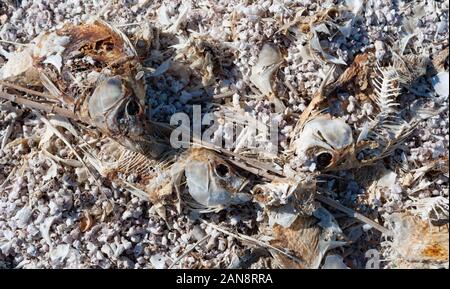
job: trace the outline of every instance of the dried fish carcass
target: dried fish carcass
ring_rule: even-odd
[[[184,37],[179,37],[179,44],[171,46],[177,50],[173,60],[176,61],[187,64],[192,71],[198,71],[202,79],[202,86],[208,86],[214,83],[217,77],[224,73],[224,69],[231,66],[232,62],[231,61],[233,52],[230,47],[228,47],[219,41],[208,36],[204,33],[200,33],[192,32],[188,38]]]
[[[180,212],[180,204],[178,196],[174,194],[175,190],[174,188],[175,184],[173,169],[173,159],[169,154],[165,160],[150,158],[147,156],[130,150],[117,144],[110,144],[109,148],[106,146],[101,150],[99,155],[95,157],[89,154],[86,155],[89,164],[93,166],[100,175],[105,178],[124,189],[142,201],[149,201],[152,205],[152,210],[165,220],[166,218],[166,206],[175,205]],[[114,153],[113,160],[104,160],[104,155],[111,155],[111,149]]]
[[[448,267],[449,255],[449,236],[448,225],[437,226],[423,220],[418,216],[414,216],[407,213],[395,213],[389,218],[389,222],[393,228],[393,235],[389,254],[392,259],[395,266],[403,268],[442,267]]]
[[[348,159],[347,154],[351,153],[351,148],[354,142],[351,127],[343,120],[338,118],[332,119],[326,116],[317,116],[305,124],[305,126],[299,138],[295,140],[293,144],[298,155],[307,157],[315,162],[318,169],[321,170],[340,165],[340,162]]]
[[[341,118],[333,118],[330,114],[319,113],[321,107],[316,107],[307,117],[305,123],[298,123],[302,127],[294,129],[299,132],[294,138],[292,146],[297,155],[305,161],[313,161],[319,170],[329,170],[350,169],[372,164],[376,161],[392,154],[411,134],[416,124],[414,120],[410,123],[402,119],[397,109],[396,99],[400,93],[400,76],[394,67],[381,68],[377,66],[377,77],[372,81],[373,92],[370,96],[378,107],[379,111],[373,119],[365,123],[357,135],[354,129]],[[337,82],[346,83],[341,78]],[[355,69],[351,65],[350,69]]]
[[[290,179],[281,179],[253,187],[254,199],[265,211],[259,226],[260,239],[267,242],[276,249],[269,249],[275,261],[276,267],[287,268],[319,268],[323,258],[330,249],[344,245],[346,243],[338,240],[342,232],[332,215],[324,208],[314,201],[314,197],[316,193],[315,180],[304,178],[303,182]]]
[[[100,19],[94,18],[83,24],[77,26],[68,24],[55,31],[43,33],[33,40],[31,44],[22,51],[15,54],[0,70],[0,80],[17,84],[36,87],[43,86],[49,93],[47,98],[40,101],[62,106],[67,109],[74,112],[78,119],[85,121],[99,129],[104,133],[124,146],[134,151],[154,155],[157,148],[150,137],[153,132],[146,121],[145,106],[145,87],[141,65],[137,53],[129,40],[122,32]]]
[[[155,205],[161,207],[165,205],[175,205],[180,206],[180,201],[184,201],[191,209],[201,211],[218,211],[229,206],[242,204],[250,200],[250,194],[243,193],[243,188],[248,184],[248,180],[237,172],[236,168],[213,150],[192,148],[178,156],[168,154],[163,161],[148,158],[141,154],[124,149],[118,161],[111,163],[101,163],[96,160],[91,161],[100,173],[109,179],[118,183],[132,193],[144,200],[148,200]]]
[[[313,212],[313,216],[302,215],[301,213],[294,214],[290,214],[289,218],[281,218],[283,221],[260,223],[260,240],[268,241],[270,245],[282,250],[281,251],[273,249],[269,250],[274,258],[276,266],[282,268],[290,268],[315,269],[319,268],[323,258],[329,250],[345,245],[347,243],[338,239],[341,237],[342,232],[332,215],[323,207],[319,207]]]
[[[191,149],[179,165],[184,173],[189,194],[193,201],[186,201],[194,208],[213,210],[220,210],[229,206],[242,204],[249,201],[251,196],[243,191],[244,187],[248,184],[248,179],[238,173],[236,168],[217,153],[211,150],[203,149]]]
[[[351,33],[355,14],[344,7],[331,7],[320,11],[314,15],[310,16],[299,17],[297,27],[290,28],[297,34],[299,41],[299,49],[304,59],[316,59],[323,63],[328,63],[342,65],[346,65],[345,57],[334,52],[335,48],[333,46],[338,37],[349,37]]]

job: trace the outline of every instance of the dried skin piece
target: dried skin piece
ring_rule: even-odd
[[[12,81],[21,84],[45,87],[51,94],[52,101],[58,101],[61,105],[75,113],[80,119],[87,120],[107,135],[124,146],[134,151],[157,156],[161,147],[152,138],[154,132],[146,120],[145,109],[145,86],[139,61],[137,54],[133,46],[124,34],[102,20],[93,19],[85,24],[75,26],[69,24],[54,32],[43,33],[34,40],[31,45],[11,58],[8,62],[0,71],[0,80]]]
[[[142,60],[146,60],[149,55],[152,45],[154,45],[155,34],[159,33],[155,31],[154,31],[152,27],[149,22],[146,22],[139,26],[137,33],[133,36],[132,40],[136,49],[137,53],[141,59]]]
[[[274,225],[273,230],[273,235],[274,239],[270,241],[270,245],[287,250],[302,262],[299,262],[277,252],[271,252],[277,265],[282,268],[289,269],[315,269],[319,267],[322,259],[326,251],[323,241],[322,230],[317,224],[317,220],[312,217],[298,217],[294,223],[288,228],[278,225]]]
[[[413,55],[415,54],[400,55],[394,52],[393,55],[393,65],[397,70],[400,76],[400,80],[403,85],[408,86],[418,78],[426,74],[427,68],[430,61],[429,57],[426,55]]]
[[[303,269],[315,267],[319,253],[318,251],[320,235],[320,228],[313,224],[317,221],[313,218],[300,218],[300,216],[290,228],[285,228],[279,225],[275,225],[273,229],[275,237],[273,241],[270,242],[271,245],[281,248],[287,249],[295,254],[298,258],[302,260],[301,264],[281,254],[277,253],[273,254],[276,261],[282,268],[286,268]]]
[[[217,76],[223,74],[223,69],[232,65],[232,51],[228,48],[222,45],[218,41],[203,34],[194,33],[187,39],[180,38],[181,43],[173,46],[176,50],[176,55],[174,58],[175,61],[179,61],[188,64],[190,69],[199,72],[202,78],[202,86],[208,86],[214,83]]]
[[[447,71],[449,67],[449,48],[448,46],[440,52],[433,58],[432,63],[432,64],[434,68],[437,72]]]
[[[348,91],[362,101],[366,100],[373,93],[373,89],[370,84],[370,80],[373,72],[373,68],[372,64],[374,60],[374,54],[370,52],[365,53],[357,55],[352,63],[339,77],[336,81],[326,88],[326,94],[329,95],[333,93],[336,89],[343,88]]]
[[[80,230],[81,232],[85,232],[89,230],[93,225],[94,224],[94,220],[89,213],[90,212],[85,211],[83,216],[80,220]]]
[[[440,226],[435,226],[426,221],[422,220],[419,216],[414,216],[402,213],[394,213],[391,220],[393,227],[393,231],[394,233],[392,247],[403,259],[409,263],[407,267],[415,267],[414,262],[425,262],[433,264],[439,264],[448,263],[449,259],[449,232],[448,225]]]

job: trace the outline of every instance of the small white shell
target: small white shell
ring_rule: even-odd
[[[395,172],[391,171],[386,171],[382,177],[378,180],[376,186],[379,188],[386,188],[390,189],[394,187],[396,183],[397,174]]]
[[[16,220],[17,227],[20,228],[25,228],[27,225],[32,214],[32,211],[30,207],[26,206],[25,206],[17,212],[13,219]]]
[[[55,248],[51,250],[50,251],[49,255],[51,260],[54,264],[62,264],[67,257],[68,257],[70,250],[70,245],[68,244],[60,244]]]
[[[167,267],[166,264],[166,257],[160,254],[155,254],[150,257],[150,261],[152,265],[155,269],[163,269]]]

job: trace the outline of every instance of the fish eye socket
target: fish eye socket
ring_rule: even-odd
[[[316,156],[316,163],[317,165],[319,170],[328,167],[331,162],[332,158],[332,154],[327,152],[322,152]]]
[[[139,105],[135,102],[137,101],[132,100],[128,102],[126,108],[128,116],[129,115],[133,116],[137,114],[138,114],[139,110]]]
[[[123,108],[121,108],[121,109],[117,111],[116,118],[118,122],[119,120],[119,122],[125,118],[125,113]]]
[[[218,176],[224,178],[224,177],[228,177],[230,171],[228,166],[223,164],[220,164],[216,166],[216,172]]]

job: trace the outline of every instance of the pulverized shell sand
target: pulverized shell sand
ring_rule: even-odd
[[[252,137],[242,132],[237,148],[207,170],[211,179],[229,178],[236,168],[234,193],[243,194],[231,200],[222,192],[232,190],[218,181],[205,196],[195,185],[205,179],[196,170],[173,167],[171,163],[153,163],[136,156],[136,152],[120,153],[126,142],[101,127],[104,121],[84,122],[82,126],[44,112],[34,113],[22,106],[0,99],[0,267],[33,268],[218,268],[242,267],[246,248],[251,248],[256,257],[250,268],[333,267],[365,268],[367,260],[363,253],[373,248],[383,256],[381,266],[387,268],[448,268],[448,1],[400,1],[394,6],[388,0],[367,0],[363,10],[360,1],[333,1],[333,6],[312,1],[217,1],[212,5],[207,1],[102,1],[31,1],[23,0],[18,7],[6,2],[0,4],[0,78],[9,83],[24,85],[5,74],[8,61],[41,33],[52,32],[69,24],[76,25],[88,23],[96,15],[129,39],[133,57],[139,56],[137,70],[132,72],[132,87],[140,105],[150,107],[145,117],[166,124],[174,112],[192,113],[192,104],[202,104],[204,110],[223,109],[226,113],[222,120],[246,121],[256,119],[267,126],[271,119],[279,120],[278,155],[269,154],[270,146],[255,152],[244,147]],[[322,193],[384,226],[392,235],[384,238],[376,228],[347,217],[328,205],[313,199],[316,192]],[[232,161],[235,154],[271,163],[265,175],[282,174],[290,179],[282,184],[277,180],[255,183],[254,172]],[[57,47],[67,45],[64,39],[54,39],[42,62],[56,73],[66,65]],[[75,73],[67,79],[67,91],[83,91],[87,80],[97,80],[95,73],[78,77]],[[29,88],[48,94],[55,90],[39,77]],[[25,92],[0,84],[2,93],[30,96]],[[181,191],[174,191],[168,179],[178,172]],[[228,124],[218,126],[226,141],[234,137]],[[152,145],[154,156],[168,151],[158,142]],[[183,160],[202,160],[189,152],[179,156]],[[27,68],[30,63],[24,56],[20,65],[11,68]],[[101,170],[99,174],[86,168],[83,162]],[[153,205],[143,200],[152,191]],[[153,137],[166,134],[162,129],[151,133]],[[180,194],[182,203],[187,201],[191,206],[177,206]],[[47,84],[46,91],[38,87],[42,80]],[[395,66],[397,74],[389,74],[391,64]],[[263,247],[269,254],[259,254],[257,248]],[[87,66],[97,60],[85,58]],[[93,156],[84,155],[87,147]],[[240,182],[240,176],[252,180]]]

